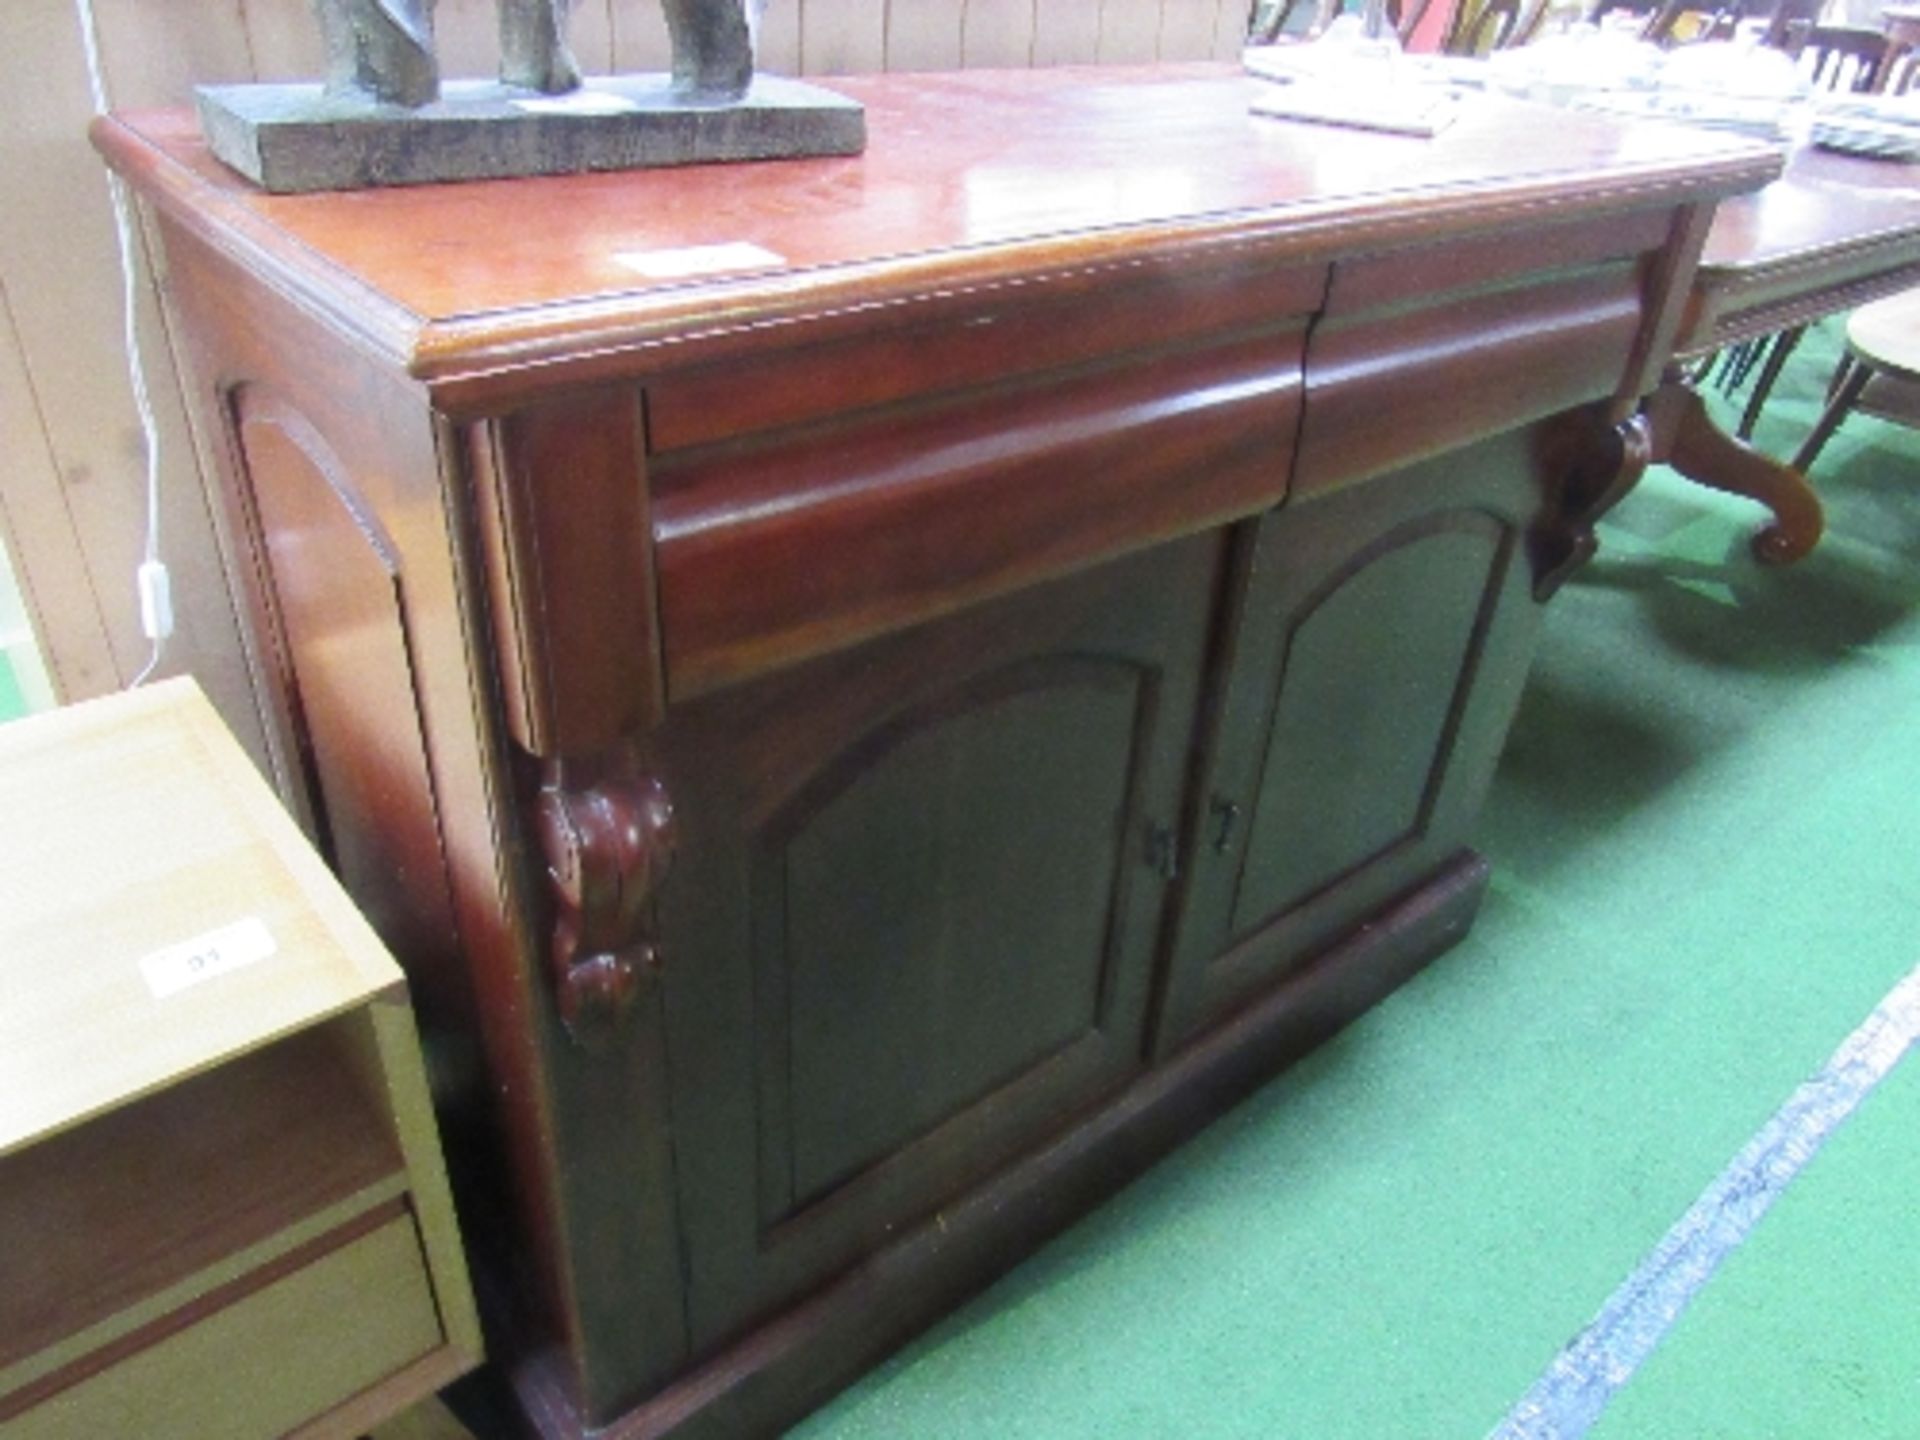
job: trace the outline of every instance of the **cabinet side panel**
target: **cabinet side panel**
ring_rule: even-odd
[[[399,954],[450,956],[455,947],[444,861],[433,814],[410,800],[429,791],[428,770],[403,619],[402,583],[394,550],[351,487],[339,461],[306,417],[274,393],[249,385],[232,395],[235,426],[262,537],[291,677],[298,750],[306,766],[321,848],[376,929]]]
[[[558,1156],[601,1153],[604,1130],[627,1133],[650,1122],[625,1103],[593,1111],[599,1131],[573,1135],[581,1114],[556,1103],[556,1069],[573,1049],[535,970],[541,941],[529,934],[513,778],[487,658],[491,649],[484,588],[470,559],[476,548],[465,435],[437,419],[427,395],[389,361],[370,354],[251,271],[168,219],[161,219],[199,406],[228,441],[217,458],[245,553],[251,621],[276,660],[278,724],[290,737],[294,711],[308,705],[305,679],[288,657],[293,631],[321,670],[335,664],[330,647],[364,641],[319,623],[306,633],[297,620],[281,641],[295,593],[276,594],[278,572],[310,567],[313,585],[358,590],[378,601],[374,670],[344,680],[331,711],[349,736],[371,736],[377,781],[359,789],[353,745],[345,745],[332,768],[347,773],[353,804],[333,803],[327,819],[334,843],[379,847],[381,830],[437,834],[443,870],[389,871],[369,906],[401,894],[453,942],[437,949],[392,945],[414,988],[462,1223],[487,1295],[513,1326],[497,1335],[501,1358],[559,1355],[569,1396],[589,1394],[602,1413],[623,1397],[629,1403],[684,1355],[671,1207],[631,1202],[639,1217],[609,1209],[615,1242],[666,1258],[645,1295],[646,1323],[620,1326],[613,1345],[587,1354],[583,1277],[605,1291],[621,1287],[619,1261],[594,1256],[606,1236],[568,1223],[568,1205],[583,1202],[564,1182]],[[274,554],[227,396],[282,396],[332,458],[271,441],[283,453],[258,459],[302,473],[292,487],[330,491],[317,544],[340,547],[356,579],[328,579],[329,558]],[[412,727],[422,764],[400,767],[378,760],[384,726]],[[626,1166],[623,1195],[645,1192],[644,1164]],[[610,1087],[624,1097],[646,1080],[616,1069]],[[336,467],[348,484],[327,484],[326,467]]]

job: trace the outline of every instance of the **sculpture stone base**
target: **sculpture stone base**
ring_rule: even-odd
[[[740,101],[700,104],[675,95],[666,74],[596,77],[574,92],[554,97],[486,81],[448,81],[438,101],[418,108],[327,97],[318,84],[259,84],[198,87],[198,110],[208,143],[218,158],[270,192],[284,193],[729,161],[860,153],[865,143],[864,110],[853,100],[802,82],[759,74]]]

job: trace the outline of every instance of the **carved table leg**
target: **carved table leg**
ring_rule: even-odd
[[[1753,537],[1753,553],[1764,563],[1782,565],[1797,562],[1813,549],[1824,531],[1824,511],[1818,495],[1798,470],[1763,454],[1729,436],[1714,424],[1697,392],[1671,369],[1658,390],[1647,400],[1643,411],[1653,427],[1655,461],[1667,463],[1686,478],[1715,489],[1759,501],[1773,512],[1774,520]]]

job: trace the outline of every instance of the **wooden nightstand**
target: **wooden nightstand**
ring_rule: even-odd
[[[13,724],[0,731],[0,1432],[12,1440],[142,1435],[143,1439],[357,1435],[478,1363],[481,1345],[402,974],[191,683],[181,680]]]

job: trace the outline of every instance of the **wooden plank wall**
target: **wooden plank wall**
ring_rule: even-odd
[[[58,695],[71,701],[122,687],[146,661],[132,576],[144,543],[143,452],[123,359],[120,285],[105,175],[83,138],[91,108],[76,0],[7,0],[0,59],[0,167],[9,196],[0,209],[0,520]],[[1251,0],[770,0],[760,26],[760,65],[776,73],[818,74],[1234,57],[1246,28]],[[266,737],[234,603],[153,284],[142,275],[138,317],[162,437],[162,547],[173,573],[178,628],[160,673],[195,673],[256,760],[267,761]],[[94,0],[109,103],[128,108],[185,103],[193,83],[317,77],[323,56],[307,0]],[[665,25],[655,0],[580,0],[570,36],[589,71],[663,69],[668,53]],[[436,25],[447,73],[485,75],[496,62],[493,0],[437,0]]]

